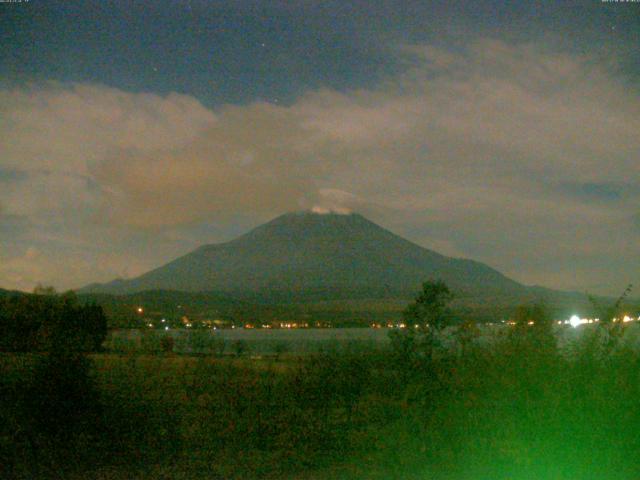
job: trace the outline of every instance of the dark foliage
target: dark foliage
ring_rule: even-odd
[[[163,353],[172,353],[174,349],[175,342],[172,336],[163,336],[160,340],[160,346]]]
[[[565,331],[554,328],[543,306],[523,306],[513,313],[517,326],[502,326],[484,338],[473,323],[448,329],[452,343],[429,356],[356,348],[328,349],[313,356],[275,361],[250,360],[245,358],[166,355],[116,356],[100,354],[88,358],[75,351],[54,350],[48,354],[3,354],[0,358],[0,478],[227,479],[336,478],[355,479],[418,479],[449,480],[551,478],[558,480],[635,480],[640,477],[640,466],[635,455],[640,447],[637,426],[640,422],[640,352],[625,340],[637,333],[633,325],[623,326],[619,336],[610,337],[608,325],[586,325],[580,336],[560,348],[554,339]],[[442,313],[447,302],[431,301]]]
[[[418,357],[431,358],[444,328],[452,324],[453,314],[449,306],[454,296],[445,283],[441,280],[435,281],[430,280],[423,283],[421,292],[417,295],[414,301],[407,306],[403,312],[403,329],[395,330],[390,334],[394,351],[401,361],[407,363],[408,368]]]
[[[107,334],[107,321],[101,307],[93,304],[79,305],[76,296],[72,293],[57,295],[49,290],[39,288],[36,294],[0,297],[0,350],[18,352],[41,351],[73,351],[86,352],[99,350]]]

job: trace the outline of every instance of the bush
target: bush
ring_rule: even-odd
[[[171,336],[168,335],[161,337],[160,342],[161,351],[164,353],[172,353],[174,349],[175,343],[174,338]]]
[[[249,345],[246,341],[242,340],[236,340],[232,345],[232,349],[236,357],[241,357],[245,355],[249,352]]]

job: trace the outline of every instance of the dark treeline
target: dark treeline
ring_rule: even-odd
[[[90,352],[99,350],[107,334],[107,321],[102,307],[95,304],[80,305],[76,296],[72,291],[58,296],[52,289],[38,288],[34,294],[19,294],[0,296],[0,351],[17,352],[49,351],[57,350]]]
[[[55,356],[43,368],[42,355],[3,355],[0,400],[0,461],[2,478],[273,479],[290,478],[479,480],[486,479],[634,480],[640,477],[638,426],[640,422],[640,350],[632,340],[635,326],[605,323],[584,327],[575,340],[560,348],[544,306],[525,305],[516,312],[517,326],[496,331],[489,340],[481,338],[479,328],[469,322],[457,326],[450,343],[443,345],[438,334],[454,316],[449,309],[450,295],[444,284],[428,284],[405,311],[404,319],[419,325],[396,334],[388,350],[369,351],[356,345],[303,358],[257,361],[240,358],[181,357],[168,353],[148,356]]]

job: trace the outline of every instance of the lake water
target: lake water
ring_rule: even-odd
[[[111,331],[105,345],[107,349],[114,351],[160,351],[160,339],[167,335],[174,339],[174,351],[178,353],[212,353],[217,352],[234,353],[240,342],[245,349],[245,353],[252,355],[273,354],[277,352],[285,352],[299,354],[319,352],[325,350],[339,350],[373,348],[383,348],[389,344],[389,333],[392,329],[352,328],[307,329],[246,329],[239,328],[216,330],[171,330],[167,331],[121,330]],[[565,326],[555,328],[560,348],[569,345],[587,330],[596,326],[584,326],[577,328]],[[627,326],[623,342],[633,348],[640,348],[640,325],[636,322]],[[482,326],[479,341],[483,343],[492,341],[496,336],[506,332],[509,327],[499,326]],[[454,343],[451,329],[442,339],[445,345]]]
[[[159,339],[164,336],[171,336],[176,344],[174,350],[178,353],[191,353],[195,351],[215,351],[224,343],[224,353],[232,353],[240,341],[247,347],[247,353],[261,355],[285,351],[291,353],[311,353],[329,349],[368,348],[379,348],[388,344],[389,340],[388,333],[390,329],[350,328],[307,329],[238,329],[198,330],[141,331],[137,330],[119,330],[111,332],[105,347],[114,350],[145,350],[145,346],[152,350],[158,348]]]

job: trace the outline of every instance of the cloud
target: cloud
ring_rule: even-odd
[[[639,189],[640,185],[636,185],[629,183],[595,182],[577,183],[573,182],[569,182],[561,185],[565,190],[568,195],[573,195],[584,201],[599,202],[618,202],[622,200],[640,196]]]
[[[201,243],[214,241],[286,211],[314,207],[319,211],[359,211],[426,246],[484,261],[523,281],[562,287],[580,285],[586,275],[598,275],[610,282],[627,282],[635,272],[625,260],[640,252],[627,237],[635,228],[640,180],[636,154],[640,149],[640,97],[609,64],[533,44],[512,45],[495,40],[479,40],[456,52],[427,45],[404,46],[397,54],[404,58],[406,70],[371,89],[342,92],[324,89],[308,92],[287,107],[261,102],[244,105],[228,105],[212,111],[190,96],[131,93],[100,85],[44,84],[0,91],[0,128],[11,141],[0,144],[0,203],[4,217],[22,218],[29,224],[7,247],[17,253],[19,245],[32,244],[44,256],[63,251],[67,258],[83,256],[86,267],[77,267],[75,287],[87,278],[103,280],[117,271],[135,275]],[[108,250],[117,250],[115,257],[101,262],[95,259]],[[214,238],[203,236],[203,225],[214,225]],[[63,265],[51,266],[58,276],[67,278]],[[0,266],[0,282],[9,277]]]
[[[323,214],[331,213],[346,214],[352,213],[354,209],[357,210],[357,205],[364,203],[361,199],[350,193],[342,190],[325,188],[318,191],[319,196],[318,203],[312,207],[312,212]]]

